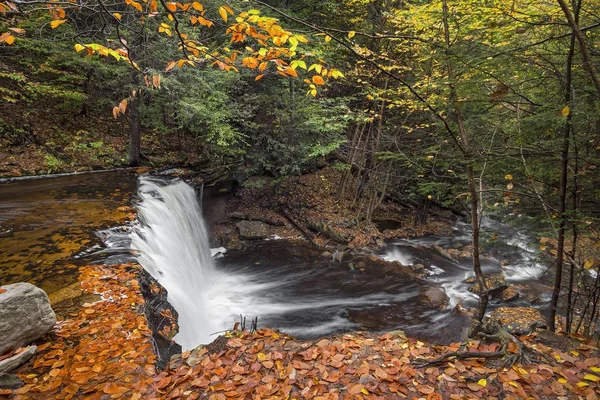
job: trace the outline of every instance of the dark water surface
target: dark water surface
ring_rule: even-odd
[[[386,268],[379,262],[370,261],[368,257],[345,257],[343,261],[337,261],[301,244],[295,244],[282,240],[257,242],[242,250],[230,251],[217,261],[217,268],[228,275],[236,277],[231,283],[238,282],[239,287],[233,290],[236,295],[230,297],[231,309],[238,308],[259,317],[259,324],[278,328],[299,338],[305,339],[354,330],[385,331],[401,329],[412,336],[431,341],[448,343],[460,339],[462,327],[467,326],[468,318],[445,309],[434,309],[419,304],[419,293],[431,284],[399,272],[393,267]]]
[[[132,171],[116,171],[112,172],[77,174],[52,178],[32,179],[0,184],[0,286],[26,280],[40,287],[50,294],[77,281],[77,261],[74,257],[82,250],[100,244],[93,232],[103,227],[118,225],[126,216],[127,212],[117,210],[119,206],[129,205],[136,188],[136,173]]]

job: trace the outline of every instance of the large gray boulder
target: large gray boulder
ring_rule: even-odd
[[[418,300],[419,304],[427,307],[438,308],[443,308],[447,305],[449,298],[445,291],[435,286],[431,286],[426,289],[420,293]]]
[[[56,316],[50,305],[49,298],[43,290],[29,283],[17,283],[1,287],[0,294],[0,355],[14,350],[39,338],[49,331],[56,324]]]
[[[235,224],[239,231],[239,235],[241,239],[263,239],[268,237],[269,233],[267,225],[261,222],[257,221],[241,221]]]

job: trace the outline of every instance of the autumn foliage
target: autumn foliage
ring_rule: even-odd
[[[169,63],[159,68],[162,73],[167,73],[175,68],[192,67],[208,64],[226,71],[238,71],[240,67],[257,71],[256,81],[269,73],[297,79],[299,68],[307,72],[308,95],[317,96],[317,86],[325,84],[325,78],[338,78],[344,76],[339,70],[327,66],[326,61],[316,58],[301,47],[310,41],[304,34],[297,34],[281,26],[278,19],[262,15],[260,10],[254,9],[237,12],[225,4],[218,8],[218,16],[210,13],[203,3],[197,1],[181,3],[150,0],[135,1],[125,0],[124,4],[118,3],[107,5],[101,2],[93,2],[85,6],[87,11],[91,11],[116,29],[116,38],[107,38],[106,43],[78,43],[74,45],[76,51],[127,61],[144,76],[147,87],[160,87],[160,75],[148,72],[149,66],[140,64],[135,54],[136,50],[126,38],[127,34],[136,31],[135,24],[149,25],[149,21],[157,21],[157,32],[176,41],[179,51]],[[73,1],[62,3],[48,1],[46,5],[52,18],[50,29],[57,29],[70,20],[75,22],[82,11]],[[207,47],[201,40],[195,39],[198,27],[212,29],[223,24],[232,47],[220,49]],[[24,16],[39,11],[37,7],[19,6],[9,1],[0,1],[0,14],[20,14]],[[0,34],[0,44],[14,45],[16,36],[27,34],[23,28],[9,27],[7,31]],[[114,110],[115,118],[120,113],[124,113],[127,103],[122,102]],[[310,59],[314,61],[309,68],[306,61]],[[326,37],[327,42],[332,38]]]

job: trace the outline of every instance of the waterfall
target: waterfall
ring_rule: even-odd
[[[201,343],[211,342],[214,338],[211,334],[218,330],[216,319],[211,317],[211,312],[209,291],[218,275],[210,252],[207,232],[199,203],[193,188],[182,181],[168,182],[148,177],[141,177],[138,193],[141,202],[136,206],[141,226],[131,234],[131,246],[137,253],[138,262],[168,291],[168,302],[179,312],[179,332],[174,339],[185,349],[191,349]]]

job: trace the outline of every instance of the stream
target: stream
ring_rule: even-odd
[[[457,222],[453,237],[427,237],[389,241],[378,257],[408,265],[420,264],[427,272],[428,277],[422,280],[391,272],[375,261],[366,263],[359,268],[346,257],[339,261],[301,243],[277,239],[250,242],[241,250],[209,249],[209,234],[204,225],[203,213],[210,214],[214,204],[208,201],[202,210],[193,189],[183,181],[144,177],[138,178],[132,173],[113,172],[8,183],[0,186],[0,227],[1,285],[27,280],[41,287],[50,294],[76,281],[78,265],[91,262],[106,263],[125,261],[136,254],[138,262],[168,290],[169,301],[179,313],[180,333],[174,338],[185,350],[212,341],[220,331],[232,328],[239,316],[258,317],[259,325],[278,329],[302,339],[317,337],[354,330],[379,331],[401,329],[411,336],[438,343],[447,343],[460,340],[462,331],[468,324],[468,316],[452,310],[458,304],[469,307],[476,305],[477,297],[469,291],[465,279],[473,275],[469,258],[449,257],[443,250],[462,248],[470,242],[469,224]],[[522,295],[509,305],[531,305],[532,298],[541,303],[549,299],[548,283],[551,277],[537,261],[537,252],[523,232],[492,220],[485,220],[482,229],[495,237],[486,242],[486,252],[494,256],[482,261],[486,273],[501,273]],[[432,285],[442,287],[451,300],[445,310],[421,306],[418,300],[422,289]],[[116,221],[123,220],[124,212],[114,210],[131,202],[138,181],[137,206],[140,222],[118,227]],[[491,304],[491,309],[502,304]]]

